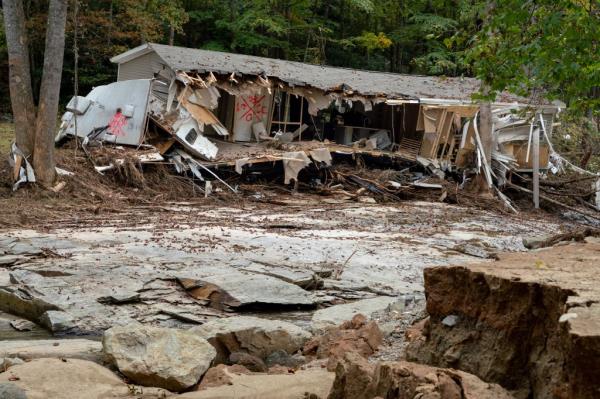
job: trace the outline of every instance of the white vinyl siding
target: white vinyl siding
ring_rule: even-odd
[[[161,69],[163,63],[160,57],[154,52],[150,52],[150,53],[142,55],[126,62],[119,64],[118,71],[118,81],[137,79],[148,79],[153,78],[155,73]]]

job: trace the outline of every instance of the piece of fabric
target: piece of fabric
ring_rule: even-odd
[[[241,159],[237,159],[235,163],[235,170],[238,174],[242,174],[243,170],[243,166],[247,164],[249,162],[249,158],[243,158]]]
[[[291,180],[297,181],[297,177],[299,172],[304,168],[310,164],[311,162],[306,153],[300,151],[298,152],[287,152],[282,155],[283,159],[283,165],[285,174],[284,177],[284,183],[289,184]]]
[[[331,154],[328,148],[321,148],[317,149],[314,149],[309,152],[312,159],[316,162],[324,162],[327,166],[331,166],[332,162],[332,159]]]

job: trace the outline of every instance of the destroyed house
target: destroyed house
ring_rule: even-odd
[[[176,142],[175,157],[169,158],[182,168],[230,165],[240,174],[246,164],[280,160],[297,162],[300,169],[313,160],[328,163],[331,159],[330,153],[373,154],[434,165],[441,169],[465,168],[481,164],[482,151],[477,122],[478,105],[472,101],[472,95],[478,91],[480,84],[477,79],[407,75],[347,69],[251,56],[148,43],[111,58],[118,66],[118,82],[96,88],[86,97],[76,97],[68,104],[59,135],[93,136],[127,145],[153,144],[164,156]],[[528,171],[532,166],[532,135],[541,136],[540,163],[543,169],[548,163],[554,116],[559,108],[550,104],[531,108],[524,98],[502,92],[493,104],[494,124],[494,146],[492,157],[501,173],[511,170]],[[290,144],[288,151],[278,151],[274,143]],[[164,140],[165,132],[171,137]]]

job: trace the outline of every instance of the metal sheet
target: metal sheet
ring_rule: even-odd
[[[147,112],[147,107],[152,79],[142,79],[117,82],[95,88],[84,98],[91,103],[83,114],[76,117],[76,123],[73,113],[59,132],[59,136],[63,133],[75,136],[75,124],[78,137],[85,137],[95,129],[108,126],[113,119],[118,108],[124,111],[122,122],[115,131],[114,136],[105,131],[99,138],[114,143],[128,145],[137,145],[141,143],[144,135]],[[125,113],[132,116],[126,118]],[[69,116],[65,114],[63,120]]]

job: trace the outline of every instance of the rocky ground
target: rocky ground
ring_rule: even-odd
[[[425,288],[432,286],[430,271],[453,270],[449,265],[490,264],[505,252],[520,258],[525,250],[523,239],[572,229],[573,225],[547,216],[501,214],[439,203],[407,202],[393,205],[350,202],[301,194],[279,197],[276,204],[246,202],[221,206],[177,202],[131,207],[114,214],[75,214],[21,229],[5,229],[0,236],[0,358],[5,357],[0,390],[22,388],[28,397],[80,397],[77,392],[94,392],[90,397],[385,397],[458,398],[512,397],[517,392],[531,392],[531,384],[506,383],[506,379],[485,372],[483,367],[444,363],[433,355],[440,340],[410,326],[430,315],[429,325],[450,315],[462,317],[464,309],[445,308],[437,313],[429,300],[425,310]],[[81,382],[70,391],[61,390],[60,380],[74,372]],[[439,368],[405,362],[406,336],[410,338],[409,354]],[[467,281],[448,289],[466,295]],[[503,298],[495,307],[497,313],[511,302]],[[40,384],[39,370],[53,369]],[[422,342],[422,352],[412,350],[414,342]],[[547,261],[533,271],[549,269]],[[444,369],[453,366],[467,372]]]

